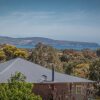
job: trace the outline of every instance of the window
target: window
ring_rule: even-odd
[[[82,91],[82,87],[80,86],[76,86],[76,94],[81,94]]]
[[[75,87],[73,83],[71,90],[71,93],[74,94],[75,94]]]

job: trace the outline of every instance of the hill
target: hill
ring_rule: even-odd
[[[6,43],[10,44],[18,46],[16,47],[30,48],[34,47],[37,43],[41,42],[45,44],[50,45],[56,48],[61,49],[68,48],[75,49],[73,48],[77,49],[90,48],[99,48],[99,44],[95,43],[83,42],[71,41],[59,40],[55,40],[47,38],[39,37],[34,37],[20,38],[16,38],[8,37],[0,36],[0,44],[8,44]]]

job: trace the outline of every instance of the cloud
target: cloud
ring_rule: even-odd
[[[6,16],[0,16],[0,35],[6,35],[10,36],[15,37],[39,36],[52,38],[57,39],[73,40],[86,41],[91,41],[96,42],[94,41],[100,42],[99,40],[100,36],[99,31],[100,33],[99,22],[99,17],[97,16],[100,16],[99,14],[97,15],[93,15],[89,13],[83,11],[79,11],[77,12],[60,12],[62,13],[56,12],[14,12]]]

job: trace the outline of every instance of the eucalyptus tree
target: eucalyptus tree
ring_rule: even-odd
[[[30,57],[30,60],[35,63],[42,65],[42,66],[51,68],[52,66],[52,64],[55,68],[55,69],[60,71],[61,69],[62,71],[62,65],[58,55],[56,49],[53,48],[53,47],[40,43],[39,43],[35,46],[35,50],[34,48]]]

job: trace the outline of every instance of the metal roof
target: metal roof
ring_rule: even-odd
[[[17,58],[12,60],[11,60],[4,63],[1,63],[0,66],[0,83],[6,83],[7,81],[11,76],[11,74],[15,74],[15,72],[19,72],[23,73],[26,77],[27,78],[26,81],[29,82],[34,83],[38,83],[43,82],[42,76],[45,75],[47,76],[47,83],[50,82],[51,84],[52,80],[51,82],[52,78],[52,70],[45,68],[41,66],[28,61],[21,58]],[[91,82],[95,82],[93,81],[82,78],[80,78],[73,76],[71,76],[69,75],[56,72],[55,73],[54,78],[54,82],[52,83],[64,83],[73,82],[71,83],[75,82],[79,82],[77,83],[82,82],[86,82],[84,83]]]

